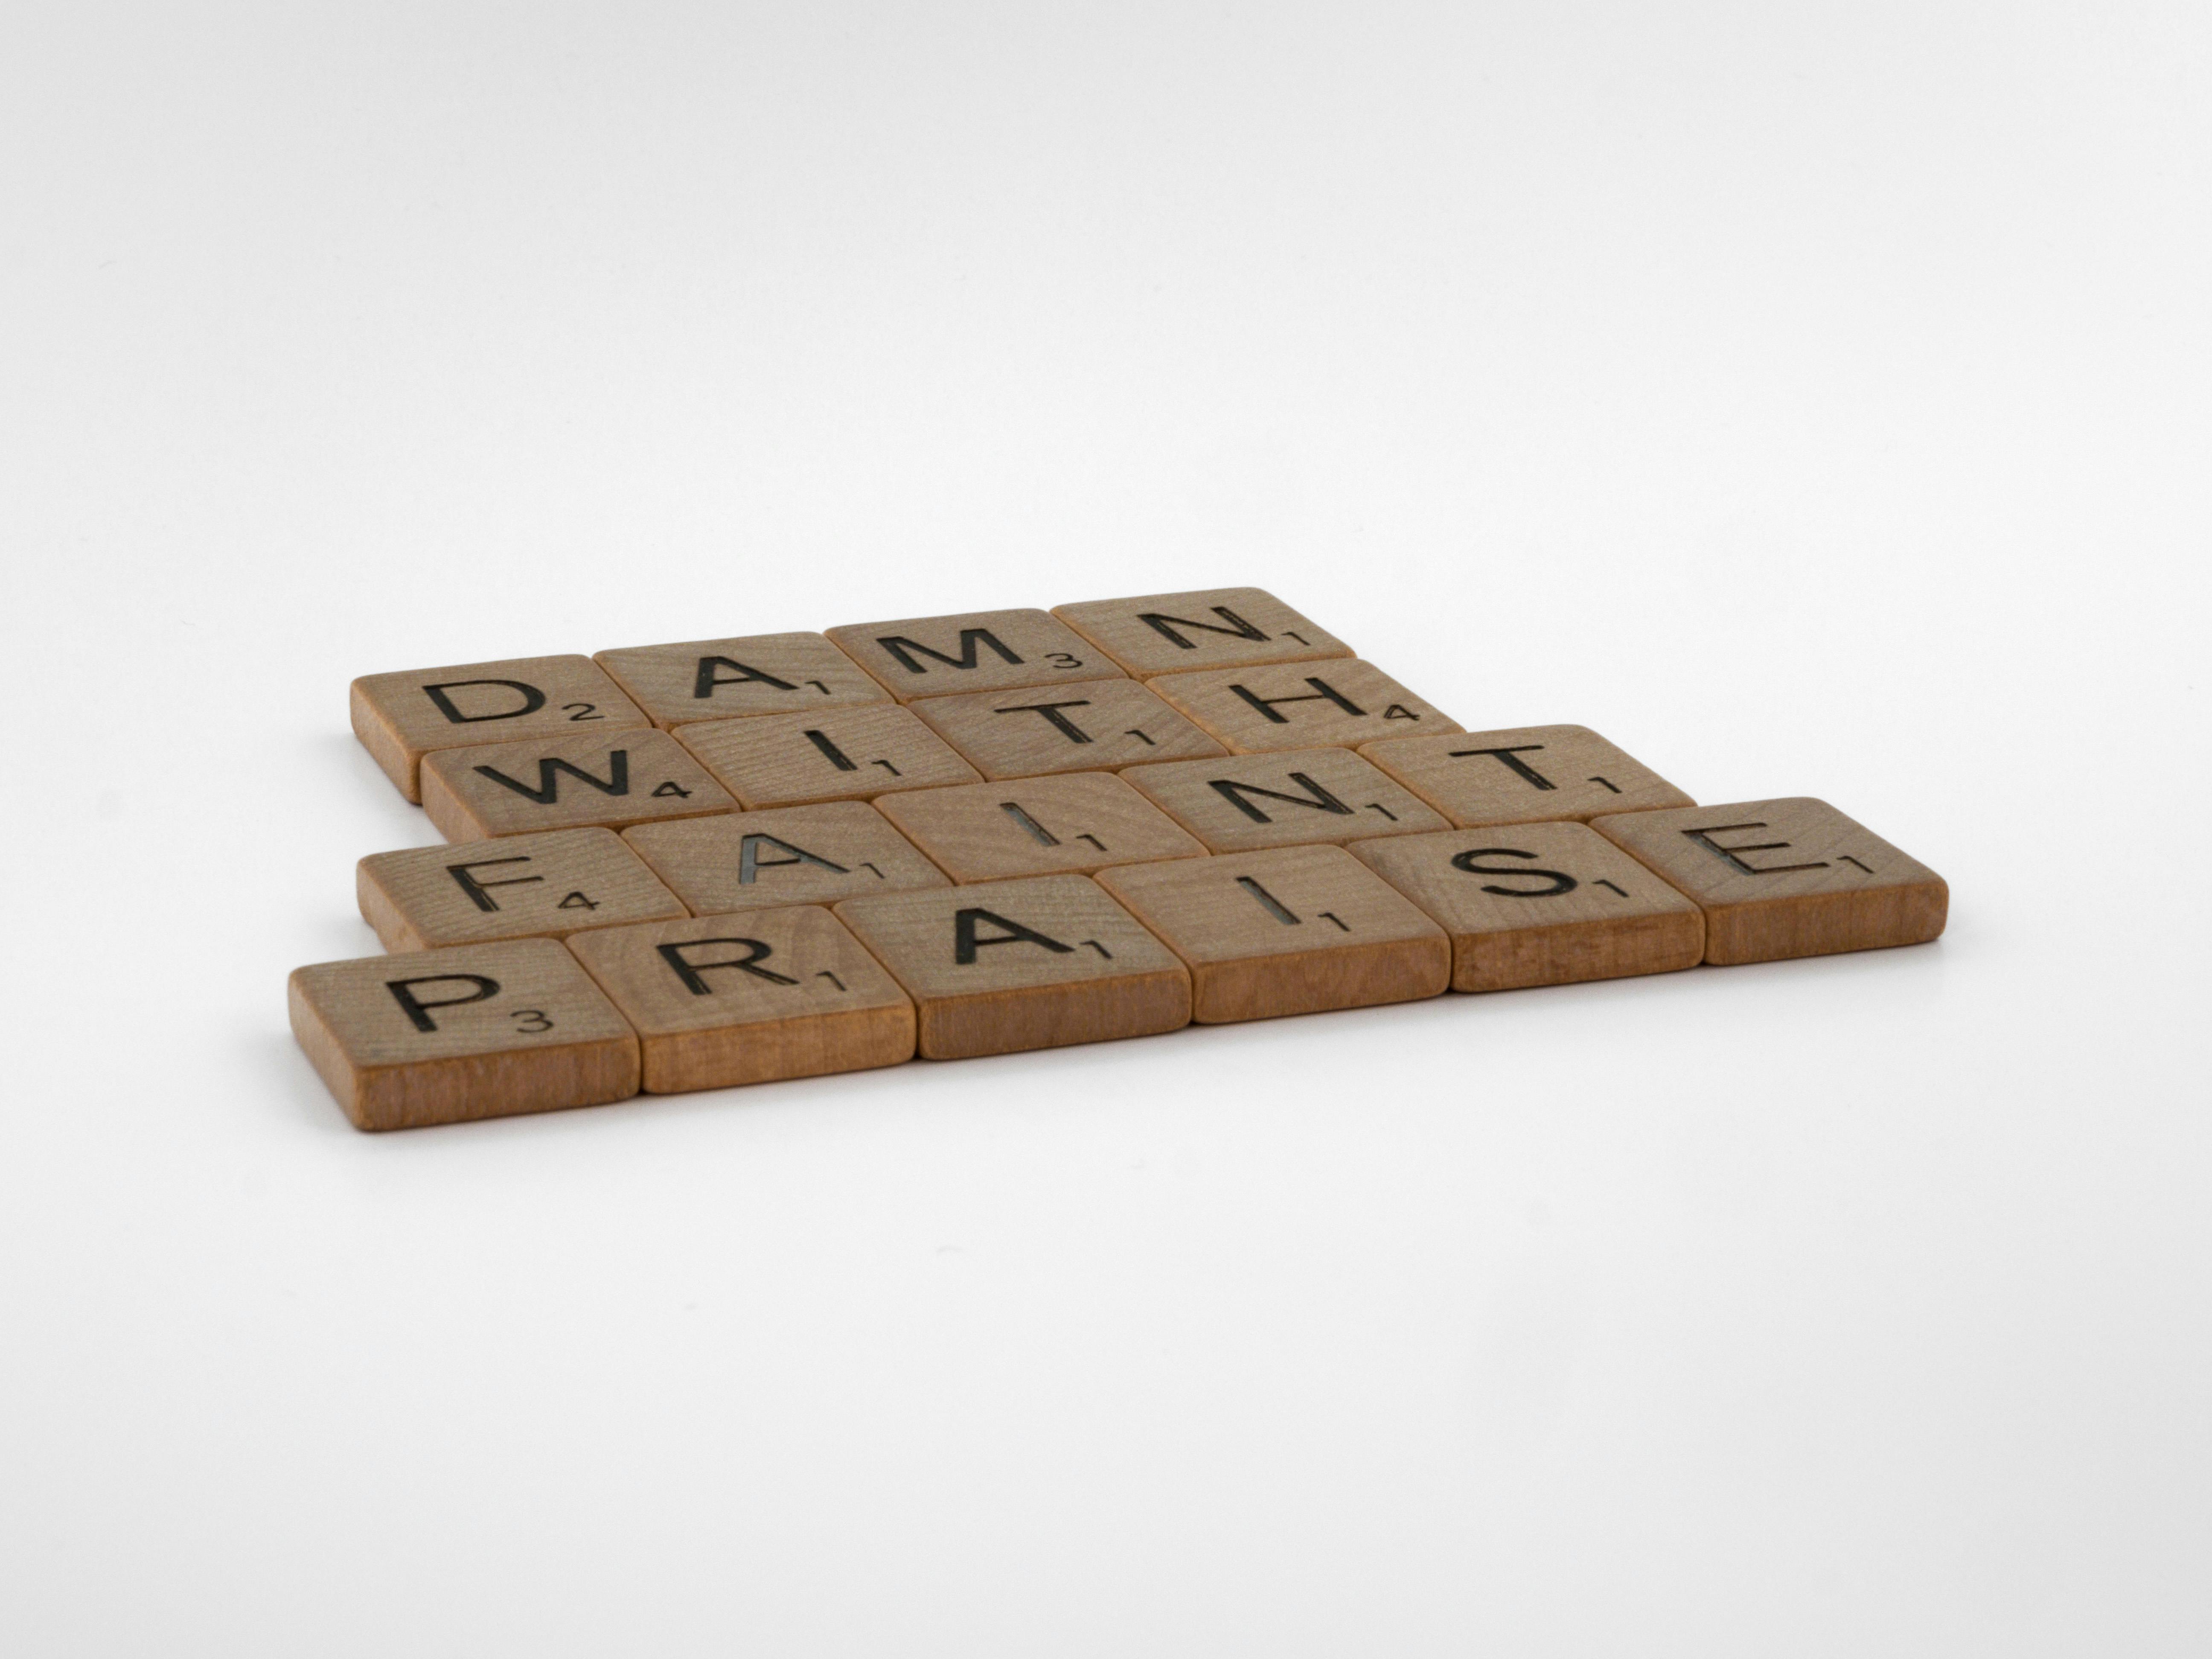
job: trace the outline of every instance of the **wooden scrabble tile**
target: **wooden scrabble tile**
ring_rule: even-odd
[[[872,798],[887,792],[977,781],[981,775],[908,709],[887,705],[829,710],[821,714],[774,715],[688,725],[678,729],[677,737],[749,810]]]
[[[683,745],[667,733],[648,728],[617,733],[566,736],[435,751],[422,767],[422,805],[432,823],[452,841],[470,841],[534,831],[592,826],[618,829],[645,822],[736,810],[737,803]]]
[[[852,801],[732,814],[638,826],[623,833],[623,838],[696,915],[705,915],[807,904],[830,904],[847,897],[951,885],[946,875],[869,804]]]
[[[1302,846],[1171,863],[1123,866],[1100,872],[1098,883],[1181,957],[1192,971],[1194,1022],[1224,1023],[1411,1000],[1441,994],[1450,978],[1452,951],[1444,932],[1427,914],[1339,847]]]
[[[1090,642],[1041,609],[1018,609],[841,626],[827,629],[828,637],[902,703],[921,697],[1122,677],[1120,668]]]
[[[1947,921],[1948,888],[1942,878],[1822,800],[1790,798],[1601,817],[1591,825],[1697,902],[1707,918],[1706,963],[1741,963],[1926,942],[1940,935]]]
[[[1009,782],[994,782],[884,796],[875,807],[957,882],[971,883],[1064,872],[1091,872],[1115,864],[1204,856],[1208,849],[1129,785],[1112,774],[1083,773]]]
[[[1137,681],[1120,678],[1013,690],[921,699],[910,708],[988,778],[1001,779],[1085,771],[1108,771],[1148,762],[1221,756],[1226,750]]]
[[[1443,813],[1453,823],[1466,826],[1530,822],[1584,821],[1606,813],[1691,805],[1692,798],[1594,732],[1580,726],[1547,726],[1469,733],[1450,733],[1389,738],[1360,745],[1358,752]]]
[[[1346,842],[1369,836],[1448,828],[1442,816],[1349,750],[1328,748],[1135,767],[1120,775],[1216,853],[1241,852],[1293,844]]]
[[[388,951],[413,951],[529,937],[558,937],[585,928],[684,916],[687,912],[677,896],[617,835],[605,829],[592,828],[503,837],[495,845],[470,844],[414,848],[368,855],[356,866],[358,908]]]
[[[1128,673],[1141,678],[1182,671],[1353,656],[1351,647],[1264,590],[1245,587],[1132,597],[1055,606],[1051,613],[1081,634]]]
[[[917,1031],[914,1005],[894,979],[825,908],[800,906],[593,931],[570,938],[568,946],[639,1035],[644,1090],[656,1094],[717,1088],[896,1065],[914,1057]]]
[[[1584,823],[1563,822],[1462,830],[1352,842],[1346,849],[1442,924],[1451,937],[1454,990],[1484,992],[1664,972],[1694,967],[1704,958],[1705,921],[1696,905]]]
[[[1461,726],[1369,663],[1358,659],[1322,663],[1263,665],[1164,675],[1148,681],[1152,690],[1237,753],[1254,753],[1332,745],[1354,747],[1374,739],[1437,732],[1458,732]]]
[[[1165,1032],[1188,1024],[1191,1006],[1190,977],[1182,961],[1085,876],[1057,875],[842,902],[835,913],[900,981],[918,1006],[920,1054],[933,1060],[963,1058]]]
[[[638,1093],[641,1062],[637,1038],[607,997],[558,941],[535,938],[306,966],[290,975],[289,1001],[293,1033],[356,1127],[387,1130],[611,1103]]]
[[[440,750],[517,739],[601,734],[648,726],[651,721],[598,665],[582,655],[558,655],[368,675],[354,680],[350,689],[351,721],[357,737],[410,801],[420,801],[419,765],[425,754]]]
[[[890,702],[890,694],[820,633],[795,632],[601,651],[593,659],[655,723],[665,729],[699,720],[870,705]]]

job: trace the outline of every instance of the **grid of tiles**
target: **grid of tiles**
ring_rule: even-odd
[[[1822,800],[1792,798],[1705,805],[1593,731],[1569,725],[1474,731],[1264,590],[1235,588],[862,624],[369,675],[352,685],[353,728],[380,765],[450,843],[372,855],[357,866],[358,904],[391,955],[298,969],[289,987],[293,1030],[336,1097],[362,1129],[413,1127],[853,1070],[1167,1032],[1185,1026],[1926,942],[1943,930],[1948,893],[1942,878]]]

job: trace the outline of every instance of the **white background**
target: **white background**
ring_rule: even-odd
[[[6,1099],[0,1111],[0,1650],[27,1656],[1890,1656],[2202,1655],[2212,1645],[2212,1134],[2203,1073],[2212,18],[2203,6],[102,5],[15,3],[0,48],[0,525],[6,537]],[[362,672],[1249,581],[1279,591],[1469,726],[1587,722],[1706,801],[1820,793],[1948,877],[1954,922],[1934,947],[1371,1011],[374,1139],[348,1128],[285,1031],[286,971],[375,949],[351,904],[357,856],[436,839],[349,737],[345,684]]]

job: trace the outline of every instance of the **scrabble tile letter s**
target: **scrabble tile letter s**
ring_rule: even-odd
[[[1452,937],[1454,989],[1486,992],[1668,972],[1695,967],[1705,957],[1705,926],[1698,907],[1618,847],[1580,822],[1556,822],[1446,831],[1352,842],[1347,850],[1436,919]]]

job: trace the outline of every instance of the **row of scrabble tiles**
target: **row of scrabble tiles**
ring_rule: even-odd
[[[1395,1001],[1918,943],[1941,933],[1948,897],[1942,878],[1824,802],[1800,798],[1466,829],[1449,827],[1213,854],[1189,845],[1148,862],[1117,861],[1110,847],[1071,855],[1090,870],[957,881],[874,806],[846,803],[641,826],[620,837],[598,828],[378,855],[361,866],[362,908],[396,955],[299,969],[289,988],[294,1031],[336,1097],[362,1128],[395,1128],[891,1065],[914,1057],[954,1059]],[[1040,857],[1090,842],[1027,786],[996,811]],[[1099,775],[1035,780],[1036,787],[1085,791],[1152,810],[1119,779]],[[888,796],[881,806],[975,790]]]
[[[1437,763],[1406,739],[1462,734],[1462,725],[1265,591],[1239,588],[851,625],[814,633],[755,635],[369,675],[352,684],[354,729],[398,787],[453,841],[593,824],[610,828],[714,811],[872,799],[886,792],[1243,754],[1374,745],[1409,785]],[[1612,808],[1674,804],[1674,798],[1626,799],[1616,793]]]

